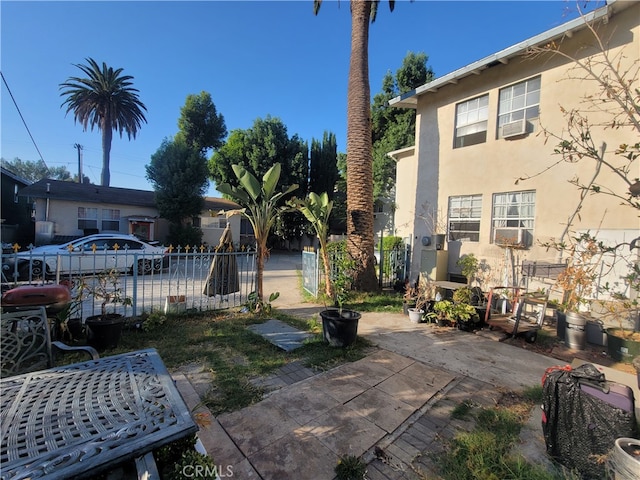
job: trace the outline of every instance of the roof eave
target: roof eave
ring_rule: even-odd
[[[471,75],[477,75],[497,62],[504,64],[508,63],[510,59],[520,55],[531,47],[547,43],[552,40],[572,33],[585,27],[586,23],[610,17],[615,0],[609,0],[608,4],[598,9],[551,29],[470,64],[396,97],[389,101],[389,106],[417,109],[418,97],[425,94],[434,92],[448,84],[457,84],[459,80]]]

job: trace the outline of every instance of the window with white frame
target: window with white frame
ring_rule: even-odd
[[[482,207],[482,195],[465,195],[463,196],[453,196],[449,198],[448,216],[449,222],[449,240],[453,241],[458,240],[475,242],[479,242],[480,222]]]
[[[486,142],[489,96],[488,94],[457,104],[456,107],[456,122],[454,144],[454,148],[456,148],[473,145]]]
[[[493,195],[492,228],[492,235],[493,243],[505,245],[520,246],[531,246],[532,244],[535,215],[535,191],[519,191],[513,192],[497,193]]]
[[[82,230],[89,229],[98,229],[98,209],[96,208],[78,207],[78,229]]]
[[[102,231],[120,231],[120,209],[102,209]]]
[[[521,121],[526,130],[526,121],[539,117],[540,90],[541,86],[541,76],[535,77],[500,90],[499,97],[498,126],[499,136],[502,136],[503,126],[507,124],[513,124]]]
[[[201,228],[225,228],[228,222],[224,216],[205,217],[207,216],[201,218]]]

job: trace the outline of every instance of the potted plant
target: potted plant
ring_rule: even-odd
[[[415,287],[413,288],[414,292],[415,303],[414,307],[408,308],[408,313],[411,321],[415,323],[419,323],[422,321],[424,314],[431,311],[435,302],[434,297],[435,289],[435,285],[429,280],[427,276],[421,273],[418,281]]]
[[[470,288],[474,280],[479,269],[479,264],[478,260],[473,253],[472,253],[461,256],[456,263],[461,269],[461,273],[467,280],[467,284]]]
[[[120,274],[117,270],[113,269],[101,273],[90,279],[84,278],[80,287],[84,295],[92,297],[101,303],[101,315],[90,316],[86,319],[87,333],[87,338],[90,344],[98,350],[116,347],[119,341],[124,320],[124,315],[116,312],[116,306],[120,304],[127,306],[132,304],[131,298],[125,295],[120,284]],[[112,304],[112,310],[108,312],[106,307]]]
[[[436,321],[439,326],[449,326],[453,310],[453,302],[449,300],[439,300],[434,303],[433,308],[433,312],[428,313],[428,317]]]
[[[349,255],[344,241],[333,244],[339,246],[333,257],[334,261],[329,278],[332,285],[334,308],[326,309],[320,312],[323,325],[323,334],[325,341],[332,346],[341,347],[346,347],[350,345],[356,340],[358,323],[361,315],[358,311],[343,308],[351,293],[351,273],[356,263]]]
[[[300,211],[311,224],[319,241],[325,274],[325,292],[327,297],[333,299],[335,308],[320,311],[323,327],[323,336],[326,342],[333,346],[344,347],[351,345],[357,337],[357,327],[361,314],[352,310],[344,309],[344,304],[350,295],[351,283],[351,272],[354,268],[355,262],[349,255],[344,242],[332,244],[334,261],[332,266],[330,259],[330,248],[327,239],[329,231],[329,219],[333,206],[333,201],[329,200],[328,194],[324,192],[319,195],[311,191],[305,200],[295,198],[288,202],[289,207]]]

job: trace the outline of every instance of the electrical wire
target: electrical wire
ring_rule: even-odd
[[[29,135],[34,146],[47,170],[50,174],[49,168],[44,160],[42,155],[34,139],[24,118],[11,91],[5,78],[1,70],[0,75],[8,91],[10,96],[23,123]]]

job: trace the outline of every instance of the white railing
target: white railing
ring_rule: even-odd
[[[159,258],[140,251],[133,253],[129,251],[89,252],[80,264],[74,253],[44,256],[20,255],[13,253],[2,253],[2,291],[23,285],[39,285],[63,283],[71,287],[72,295],[77,294],[77,286],[83,282],[95,283],[98,277],[105,270],[91,267],[109,265],[120,272],[117,278],[117,287],[121,289],[120,295],[131,300],[130,306],[108,304],[109,311],[115,310],[128,316],[135,316],[155,310],[187,311],[208,311],[240,306],[246,303],[248,295],[256,289],[256,270],[255,251],[233,252],[217,252],[213,249],[183,252],[178,249]],[[82,318],[101,313],[101,300],[87,297],[82,304]]]

